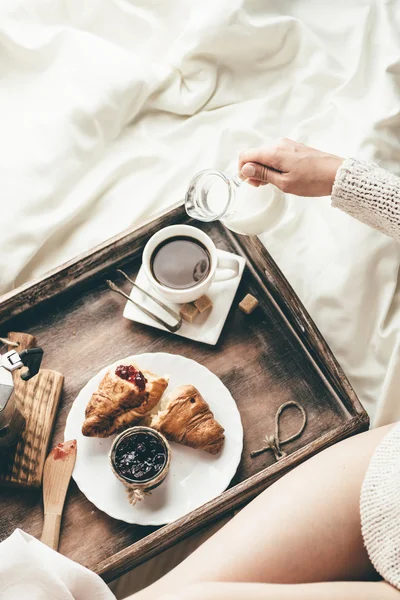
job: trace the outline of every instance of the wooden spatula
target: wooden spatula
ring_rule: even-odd
[[[66,494],[76,459],[76,439],[58,444],[50,453],[45,462],[43,474],[43,493],[44,515],[44,523],[41,537],[41,541],[56,551],[58,547],[62,513],[65,500]]]

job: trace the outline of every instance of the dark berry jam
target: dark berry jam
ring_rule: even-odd
[[[138,387],[140,391],[144,391],[147,381],[142,372],[138,370],[132,365],[125,366],[121,365],[116,368],[115,373],[117,376],[134,384]]]
[[[126,479],[140,482],[150,480],[156,477],[165,466],[167,459],[167,452],[165,447],[161,440],[153,434],[144,432],[138,432],[121,439],[115,451],[114,458],[114,464],[115,468],[120,475]]]

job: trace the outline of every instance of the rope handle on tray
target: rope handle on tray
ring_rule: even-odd
[[[295,440],[301,436],[307,424],[307,416],[304,407],[299,403],[295,401],[288,401],[279,407],[275,416],[275,433],[270,436],[266,435],[265,438],[266,446],[258,450],[253,451],[250,453],[251,459],[271,449],[277,461],[287,456],[287,453],[282,450],[280,446]],[[280,439],[279,421],[282,414],[285,410],[292,406],[298,409],[302,415],[302,423],[300,429],[294,434],[284,440]]]

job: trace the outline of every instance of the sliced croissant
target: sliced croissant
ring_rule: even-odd
[[[193,385],[184,385],[175,389],[161,404],[162,410],[151,419],[151,427],[162,433],[169,440],[197,449],[201,449],[213,454],[218,454],[221,450],[225,439],[223,427],[216,421],[208,404]]]
[[[121,378],[112,371],[108,371],[101,381],[98,388],[92,395],[85,412],[85,420],[82,427],[83,435],[91,437],[107,437],[137,423],[156,406],[168,385],[168,380],[163,377],[159,377],[150,371],[140,370],[146,381],[144,389],[140,389],[137,384]]]

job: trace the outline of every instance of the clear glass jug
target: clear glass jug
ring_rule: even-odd
[[[257,187],[250,185],[238,175],[228,176],[219,170],[206,169],[196,174],[191,181],[187,190],[185,200],[185,208],[188,215],[195,219],[206,222],[219,220],[230,229],[235,232],[248,235],[258,235],[273,228],[282,216],[286,208],[286,198],[280,190],[271,184]]]

